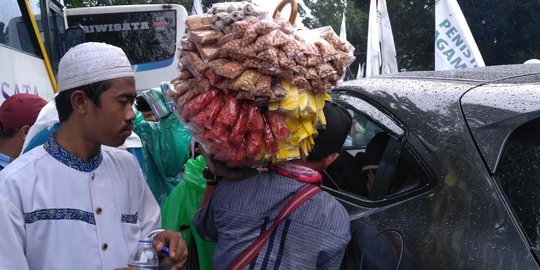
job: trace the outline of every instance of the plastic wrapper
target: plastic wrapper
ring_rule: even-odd
[[[220,39],[223,34],[221,32],[213,30],[202,30],[198,31],[191,31],[189,38],[191,41],[197,44],[206,45],[210,44],[215,43]]]
[[[246,141],[246,158],[251,159],[253,159],[260,153],[263,141],[262,134],[262,132],[258,130],[254,131],[250,131],[247,136]]]
[[[207,69],[205,72],[204,76],[205,76],[209,83],[209,85],[215,85],[219,83],[220,77],[214,73],[211,69]]]
[[[225,102],[223,107],[221,111],[216,120],[216,122],[225,126],[232,126],[235,122],[239,114],[240,108],[241,108],[241,104],[239,100],[237,99],[235,95],[231,94],[230,94],[225,97]]]
[[[247,104],[243,104],[241,108],[241,110],[236,121],[231,130],[230,136],[229,137],[229,141],[234,145],[239,145],[243,142],[247,128],[246,127],[248,119],[249,113],[249,107]]]
[[[266,114],[266,119],[267,119],[274,138],[278,141],[287,139],[288,135],[289,135],[289,131],[284,119],[283,115],[275,111],[267,111]]]
[[[245,70],[245,67],[240,64],[239,62],[227,60],[228,59],[217,59],[209,63],[209,67],[218,75],[228,78],[232,79],[237,77],[241,75]]]
[[[252,131],[259,131],[264,129],[264,122],[263,117],[259,108],[255,106],[249,106],[248,120],[246,125],[246,129]]]
[[[204,14],[202,15],[198,15],[188,16],[186,19],[186,26],[190,31],[203,30],[210,30],[213,28],[213,24],[212,17],[211,15]]]
[[[192,126],[202,130],[202,127],[211,128],[220,111],[222,107],[222,99],[221,95],[216,95],[206,107],[191,119]]]
[[[200,79],[203,75],[207,67],[205,63],[199,56],[199,55],[193,52],[189,52],[184,56],[180,58],[180,63],[185,67],[196,77]]]
[[[204,46],[197,43],[196,47],[199,54],[203,61],[207,63],[210,61],[215,59],[219,57],[220,53],[220,48],[219,48],[215,45],[208,46]]]
[[[265,151],[270,154],[276,153],[277,149],[277,143],[275,138],[274,137],[270,124],[268,120],[268,115],[266,112],[263,116],[264,123],[263,138],[263,139],[265,143]]]
[[[187,111],[188,115],[188,119],[193,117],[198,114],[217,96],[217,92],[215,91],[207,91],[203,93],[194,98],[187,103],[185,104],[185,108]]]
[[[190,41],[189,39],[185,38],[181,40],[180,45],[181,49],[184,50],[192,51],[196,50],[195,44]]]

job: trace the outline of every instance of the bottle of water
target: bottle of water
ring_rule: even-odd
[[[152,246],[153,240],[150,238],[146,238],[139,241],[138,246],[133,252],[128,262],[128,266],[143,270],[159,270],[159,261],[158,256]]]

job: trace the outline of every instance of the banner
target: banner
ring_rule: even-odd
[[[339,35],[341,39],[347,40],[346,31],[346,24],[345,13],[344,11],[341,24],[340,31]]]
[[[204,14],[204,12],[201,4],[201,0],[194,0],[193,5],[192,11],[192,15],[197,15]]]
[[[448,70],[486,66],[463,14],[456,0],[435,0],[435,70]]]
[[[366,64],[365,70],[366,72],[366,77],[376,76],[380,74],[380,59],[381,57],[379,31],[377,20],[376,4],[376,0],[371,0],[370,5],[368,21],[368,34],[367,41]]]
[[[397,68],[396,51],[391,26],[385,0],[379,0],[377,5],[377,0],[371,0],[369,13],[368,26],[368,34],[367,55],[365,71],[366,71],[366,77],[376,76],[380,74],[393,73],[398,72]]]
[[[386,4],[386,0],[378,0],[378,6],[379,24],[381,44],[381,54],[382,58],[381,73],[383,74],[390,73],[394,73],[398,72],[397,65],[395,43],[394,44],[393,34]]]

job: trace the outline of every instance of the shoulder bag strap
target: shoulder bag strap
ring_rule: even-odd
[[[242,269],[248,265],[258,254],[261,251],[268,239],[271,234],[279,224],[282,219],[283,219],[293,212],[306,201],[312,197],[320,192],[321,190],[318,186],[309,184],[301,190],[283,207],[274,221],[271,227],[262,233],[227,269],[230,270],[238,270]]]

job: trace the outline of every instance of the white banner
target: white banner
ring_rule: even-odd
[[[380,31],[381,47],[381,54],[382,58],[381,73],[383,74],[390,73],[394,73],[398,72],[397,67],[396,53],[392,30],[388,13],[386,4],[386,0],[379,0],[378,3],[379,27]]]
[[[193,5],[192,11],[192,15],[203,14],[204,14],[204,12],[201,4],[201,0],[194,0]]]
[[[370,5],[368,21],[368,34],[367,41],[366,64],[365,70],[366,72],[366,77],[376,76],[380,74],[380,53],[381,55],[380,47],[379,28],[378,28],[376,7],[376,0],[371,0]]]
[[[463,14],[456,0],[435,0],[435,70],[449,70],[475,67],[480,66],[486,66]]]
[[[344,11],[341,24],[340,31],[339,35],[341,39],[347,40],[346,29],[346,24],[345,13]]]
[[[377,5],[377,0],[371,0],[368,21],[368,34],[367,55],[365,71],[366,69],[366,77],[376,76],[381,74],[398,72],[397,68],[396,51],[391,26],[385,0],[379,0]]]

